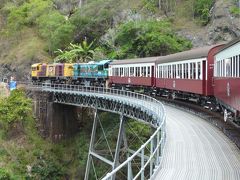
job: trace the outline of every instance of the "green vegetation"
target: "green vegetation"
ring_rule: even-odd
[[[209,22],[210,18],[210,9],[212,8],[214,1],[212,0],[196,0],[196,2],[194,4],[194,14],[195,16],[200,18],[202,24],[205,25]]]
[[[25,97],[23,91],[18,90],[14,90],[8,98],[1,99],[0,108],[1,111],[0,124],[0,179],[61,179],[65,177],[68,177],[72,179],[78,178],[82,179],[83,178],[86,161],[87,153],[88,152],[89,132],[81,132],[73,138],[65,140],[58,144],[53,144],[46,140],[43,140],[38,134],[36,127],[36,122],[32,116],[30,100]],[[87,125],[91,126],[91,122]]]
[[[48,48],[49,52],[52,52],[58,49],[59,48],[64,48],[72,41],[73,37],[74,25],[72,25],[69,21],[65,20],[64,16],[59,13],[60,12],[54,11],[43,15],[37,19],[37,21],[39,32],[41,36],[42,37],[48,41]]]
[[[3,180],[10,180],[10,174],[4,169],[0,168],[0,179]]]
[[[47,140],[42,139],[39,135],[37,129],[37,121],[32,117],[31,106],[32,108],[31,100],[26,97],[23,91],[19,90],[14,90],[9,97],[1,98],[0,105],[0,179],[8,180],[9,179],[83,179],[84,177],[85,170],[92,127],[92,116],[86,115],[81,123],[81,127],[78,133],[73,137],[63,140],[57,144],[53,144]],[[111,149],[115,149],[119,124],[119,116],[116,114],[110,114],[106,112],[100,112],[99,117],[101,120],[101,126],[98,122],[98,126],[96,136],[96,149],[106,151],[106,157],[111,159],[111,156],[108,150],[101,127],[102,126],[104,129]],[[131,149],[136,150],[151,136],[151,129],[147,126],[130,119],[126,119],[126,130],[128,139],[128,143]],[[96,158],[94,162],[96,169],[96,173],[99,175],[103,175],[109,168],[106,164],[101,163]],[[90,171],[91,178],[94,176],[94,172]],[[122,156],[121,161],[126,156]]]
[[[38,35],[48,42],[48,49],[49,53],[51,53],[58,48],[63,48],[72,41],[73,36],[74,26],[70,22],[65,19],[64,15],[61,14],[55,9],[51,0],[41,0],[43,1],[35,0],[32,1],[28,1],[18,4],[11,2],[5,4],[1,10],[7,18],[7,25],[4,31],[8,36],[12,34],[16,34],[21,36],[22,30],[23,32],[26,27],[30,28],[34,28],[38,29]]]
[[[5,98],[0,100],[0,122],[5,125],[14,124],[12,123],[18,122],[22,122],[27,116],[31,111],[31,102],[30,100],[25,98],[24,96],[24,92],[23,92],[19,90],[14,90],[8,98]]]
[[[239,8],[240,4],[239,0],[233,0],[235,5],[236,6],[232,6],[230,9],[231,14],[234,16],[240,16],[240,6]]]
[[[34,0],[32,1],[20,0],[16,2],[10,1],[3,1],[0,12],[6,20],[2,32],[7,40],[12,37],[16,37],[18,41],[25,41],[25,46],[30,43],[26,39],[25,33],[30,29],[37,37],[35,43],[39,43],[43,45],[40,49],[45,50],[52,58],[57,55],[56,61],[66,61],[66,58],[70,58],[67,62],[75,62],[77,57],[81,61],[85,61],[85,59],[100,58],[116,58],[139,57],[163,55],[184,50],[191,47],[190,43],[175,34],[171,24],[165,20],[161,21],[157,21],[147,17],[149,15],[159,14],[159,2],[155,0],[148,1],[144,0],[140,1],[131,1],[121,0],[117,2],[113,0],[97,0],[87,1],[83,7],[77,9],[74,2],[68,2],[73,7],[66,11],[61,11],[55,8],[67,2],[54,1],[50,0]],[[20,58],[26,59],[46,61],[46,56],[36,56],[31,54],[38,53],[29,48],[21,50],[25,54],[30,54],[31,56],[24,57],[20,56]],[[97,53],[83,53],[84,43],[86,40],[91,43],[91,49],[97,49]],[[70,43],[83,48],[76,48],[81,51],[78,51],[77,56],[67,52],[71,47]],[[7,59],[12,61],[13,57],[7,54]],[[111,44],[108,43],[112,40],[108,37],[115,41]],[[174,5],[173,1],[168,5]],[[197,7],[201,8],[201,2]],[[166,10],[175,8],[168,7]],[[161,9],[165,8],[162,4]],[[199,13],[200,9],[195,11]],[[142,9],[138,13],[138,9]],[[12,49],[16,48],[13,45]],[[114,32],[113,37],[111,33]],[[44,44],[40,42],[42,40]],[[54,53],[57,50],[57,54]]]
[[[67,50],[62,51],[61,49],[58,49],[55,53],[59,55],[55,58],[55,62],[66,62],[70,63],[83,62],[87,62],[93,59],[93,57],[95,52],[93,48],[92,49],[93,42],[88,45],[87,41],[85,40],[80,44],[74,44],[70,43],[70,44],[67,49]]]
[[[109,39],[114,39],[114,43],[104,39],[103,44],[107,51],[110,58],[124,58],[141,57],[156,56],[165,55],[185,50],[191,48],[191,43],[185,39],[182,38],[176,35],[172,29],[171,24],[167,21],[158,21],[153,20],[149,21],[137,21],[135,22],[131,21],[127,23],[121,25],[116,29],[116,33]]]

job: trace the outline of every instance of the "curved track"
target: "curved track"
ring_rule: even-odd
[[[168,106],[166,106],[166,110],[167,116],[166,123],[167,139],[165,147],[165,152],[161,167],[155,178],[165,180],[171,179],[176,180],[193,180],[197,179],[208,180],[234,180],[240,179],[240,151],[220,130],[198,117]]]

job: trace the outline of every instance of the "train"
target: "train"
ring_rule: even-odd
[[[117,60],[102,60],[97,62],[81,63],[56,63],[52,64],[38,63],[32,65],[32,79],[33,83],[45,82],[58,83],[65,83],[89,86],[104,86],[112,88],[119,88],[131,91],[139,90],[141,92],[156,96],[164,96],[168,98],[192,101],[212,111],[222,111],[224,115],[224,120],[230,119],[240,125],[240,36],[234,40],[226,44],[220,44],[193,49],[169,55],[163,56],[140,58]]]
[[[71,84],[78,84],[87,86],[94,85],[98,86],[98,85],[102,86],[102,85],[106,84],[108,77],[108,67],[111,60],[102,60],[98,62],[80,63],[55,63],[51,64],[43,63],[36,63],[31,66],[31,72],[32,82],[35,83],[47,82],[52,83],[57,83],[64,84],[68,83]]]

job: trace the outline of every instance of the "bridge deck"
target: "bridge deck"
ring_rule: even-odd
[[[193,180],[197,179],[208,180],[229,180],[240,179],[240,151],[226,136],[215,127],[200,118],[179,110],[166,106],[166,111],[167,115],[166,124],[167,138],[163,160],[161,167],[155,178],[163,180],[169,179],[178,180]]]

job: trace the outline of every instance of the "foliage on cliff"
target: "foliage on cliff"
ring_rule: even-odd
[[[176,35],[173,30],[170,22],[166,21],[159,21],[151,20],[149,21],[131,21],[121,25],[116,29],[114,33],[112,33],[111,37],[106,39],[102,39],[102,44],[105,49],[108,53],[108,57],[119,59],[129,58],[136,57],[144,57],[165,55],[185,50],[191,48],[191,43],[185,39]]]
[[[172,50],[162,52],[160,48],[154,47],[154,50],[149,50],[155,46],[161,45],[166,48],[172,45],[170,41],[178,42],[178,44],[184,43],[183,40],[179,41],[179,37],[175,36],[173,29],[169,35],[165,30],[161,30],[161,41],[158,37],[158,42],[150,43],[146,44],[152,47],[146,47],[143,42],[155,40],[154,35],[155,37],[159,34],[153,31],[153,28],[165,28],[169,29],[170,23],[166,24],[167,27],[161,27],[158,22],[152,19],[152,23],[156,23],[155,27],[149,23],[153,12],[157,13],[162,11],[158,9],[158,3],[155,1],[131,1],[122,0],[117,2],[113,0],[98,0],[86,1],[81,8],[78,8],[75,1],[64,2],[48,0],[36,0],[28,1],[24,0],[12,1],[3,1],[0,8],[0,12],[2,19],[3,26],[2,31],[2,36],[3,40],[8,41],[13,37],[18,40],[18,42],[24,41],[24,44],[28,44],[31,42],[26,41],[26,31],[30,29],[34,32],[38,40],[34,43],[39,43],[42,39],[44,43],[44,49],[52,58],[57,55],[54,52],[58,49],[65,50],[70,43],[80,43],[86,39],[90,43],[94,40],[94,48],[101,47],[101,55],[101,56],[95,58],[115,58],[126,57],[127,51],[129,51],[130,56],[142,57],[145,56],[153,56],[157,54],[164,54],[182,50],[175,47],[170,47]],[[129,41],[123,41],[119,38],[116,40],[118,41],[117,50],[111,47],[110,49],[102,47],[108,44],[102,44],[101,38],[112,29],[119,31],[125,27],[130,26],[132,20],[138,20],[139,24],[136,30],[140,33],[142,37],[136,37],[135,44],[140,41],[139,45],[130,45],[133,39],[129,39]],[[42,56],[31,56],[32,61],[36,60],[37,61],[46,61],[45,55],[41,57]],[[16,57],[9,57],[10,53],[2,57],[0,52],[0,60],[7,62],[5,58],[12,59]],[[127,39],[129,34],[120,32],[122,39]],[[30,49],[27,48],[22,50],[24,54],[29,54]],[[144,25],[147,27],[147,34],[145,35]],[[67,12],[65,7],[71,7]],[[17,55],[21,52],[15,51]],[[123,53],[123,55],[113,55]],[[12,50],[14,47],[9,46]],[[156,53],[159,49],[161,52]],[[117,51],[121,48],[120,52]]]
[[[10,125],[15,124],[13,123],[18,122],[22,123],[22,121],[26,120],[25,118],[30,115],[31,109],[31,100],[26,98],[23,91],[19,90],[13,90],[10,95],[9,97],[0,99],[0,123],[3,125],[8,127]]]

